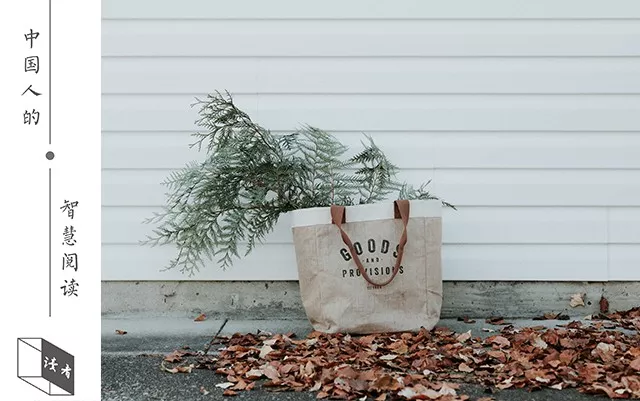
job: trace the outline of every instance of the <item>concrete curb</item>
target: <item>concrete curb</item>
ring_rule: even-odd
[[[172,281],[132,282],[102,282],[102,312],[105,317],[136,313],[146,316],[193,318],[202,312],[211,318],[241,320],[246,319],[305,320],[306,316],[302,306],[298,281],[255,282],[240,282]],[[599,312],[599,302],[602,295],[608,299],[611,310],[627,310],[640,305],[640,282],[444,282],[444,293],[442,311],[442,318],[502,316],[508,318],[533,318],[549,312],[566,314],[576,319]],[[585,306],[570,307],[571,296],[577,293],[583,294]]]

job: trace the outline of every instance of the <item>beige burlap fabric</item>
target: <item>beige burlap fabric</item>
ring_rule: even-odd
[[[398,201],[382,204],[306,209],[293,212],[293,233],[302,302],[308,317],[315,330],[330,333],[341,332],[357,334],[419,330],[421,326],[431,330],[439,321],[442,301],[441,244],[442,230],[441,207],[438,201]]]

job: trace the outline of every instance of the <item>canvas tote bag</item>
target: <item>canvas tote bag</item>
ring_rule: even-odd
[[[405,331],[416,331],[423,327],[429,330],[439,322],[442,300],[441,248],[442,227],[440,202],[433,200],[402,201],[375,204],[302,209],[292,212],[292,228],[302,301],[307,317],[315,330],[327,333],[338,332],[360,334]]]

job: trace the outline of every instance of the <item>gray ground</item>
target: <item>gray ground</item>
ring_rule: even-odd
[[[168,318],[103,318],[102,333],[102,401],[175,401],[232,399],[253,400],[288,400],[292,401],[315,400],[315,393],[273,392],[263,391],[257,385],[255,390],[248,392],[239,392],[236,397],[222,397],[222,389],[215,387],[216,383],[225,382],[225,377],[209,371],[195,370],[189,374],[172,374],[161,371],[159,367],[164,354],[186,345],[195,350],[202,349],[221,325],[221,321],[194,322],[188,319]],[[607,398],[582,394],[574,390],[546,390],[531,392],[524,390],[504,390],[491,393],[481,386],[463,386],[459,392],[470,395],[472,400],[482,397],[491,396],[498,400],[530,401],[557,400],[594,400]],[[229,321],[221,334],[255,332],[259,329],[275,333],[293,332],[303,337],[312,329],[306,321],[252,321]],[[499,326],[493,326],[480,322],[473,324],[446,320],[440,322],[440,326],[446,326],[458,332],[463,332],[471,329],[474,336],[493,335],[480,330],[484,327],[499,329]],[[540,321],[519,320],[510,322],[518,326],[552,325],[568,323],[560,321]],[[115,334],[116,329],[128,331],[124,336]],[[204,396],[200,391],[201,385],[210,393]]]

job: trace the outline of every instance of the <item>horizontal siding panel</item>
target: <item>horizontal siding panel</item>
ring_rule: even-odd
[[[608,279],[612,281],[640,281],[640,243],[635,244],[619,245],[609,245],[609,268]]]
[[[317,3],[292,0],[273,0],[268,2],[242,1],[181,0],[179,8],[173,0],[138,0],[134,2],[126,0],[103,0],[102,5],[102,19],[200,19],[204,18],[223,19],[251,18],[256,19],[319,19],[358,19],[369,18],[400,19],[413,19],[417,18],[432,19],[467,18],[473,19],[490,18],[541,18],[545,19],[564,18],[572,19],[593,18],[640,18],[640,5],[635,0],[612,0],[605,2],[594,0],[567,0],[560,2],[549,0],[541,0],[534,2],[515,2],[507,0],[487,0],[480,3],[474,0],[452,0],[445,2],[430,0],[404,0],[400,2],[373,2],[365,0],[352,0],[348,2],[329,0]]]
[[[437,131],[463,130],[478,131],[554,131],[640,131],[640,96],[539,96],[391,95],[380,96],[352,95],[335,96],[311,95],[280,96],[276,95],[238,95],[234,97],[237,106],[249,114],[255,121],[272,130],[291,130],[303,124],[310,124],[329,131],[396,131],[400,130]],[[106,131],[189,131],[196,128],[199,107],[192,107],[196,95],[147,96],[102,95],[102,128]]]
[[[258,247],[247,257],[240,260],[235,260],[231,268],[224,270],[213,262],[207,264],[207,268],[192,276],[180,273],[179,269],[164,270],[168,264],[177,254],[174,246],[164,246],[154,247],[135,245],[102,245],[102,281],[112,281],[147,280],[152,281],[191,280],[252,281],[264,281],[297,280],[298,276],[293,245],[284,245],[267,245]]]
[[[461,208],[457,211],[444,208],[443,243],[448,244],[586,244],[606,244],[606,210],[602,208],[566,208],[562,209],[548,208]],[[102,244],[136,244],[150,234],[155,225],[142,223],[143,219],[162,209],[158,208],[141,208],[107,207],[102,209]],[[283,214],[271,234],[265,238],[265,243],[276,244],[292,244],[292,239],[290,214]]]
[[[369,134],[398,167],[411,169],[422,168],[497,168],[510,169],[533,168],[541,169],[574,168],[621,169],[640,168],[640,133],[538,132],[508,133],[464,132],[373,132]],[[107,132],[102,135],[102,168],[107,169],[145,169],[152,168],[171,169],[182,168],[187,161],[202,160],[206,153],[204,149],[200,152],[195,148],[189,148],[195,139],[190,132],[162,133],[134,132]],[[347,156],[361,149],[361,141],[366,139],[362,134],[353,132],[333,132],[337,139],[351,148]]]
[[[631,58],[601,59],[455,59],[368,59],[352,58],[342,59],[328,58],[313,60],[302,58],[287,59],[273,58],[239,59],[202,59],[195,62],[190,58],[143,59],[103,58],[102,63],[102,92],[106,94],[180,94],[227,88],[236,93],[393,93],[503,93],[516,94],[573,93],[577,94],[600,93],[640,93],[640,60]]]
[[[606,272],[607,260],[607,245],[453,245],[443,247],[443,280],[475,281],[539,281],[604,281],[608,278]]]
[[[561,281],[601,281],[607,279],[607,245],[444,245],[442,250],[443,280],[474,280]],[[224,271],[214,263],[210,263],[205,270],[192,277],[182,274],[176,269],[159,273],[176,254],[175,248],[168,246],[151,248],[134,245],[102,245],[102,280],[216,280],[242,281],[283,280],[297,280],[298,276],[293,245],[278,244],[260,246],[246,258],[234,263],[232,267]]]
[[[519,208],[463,208],[456,211],[446,209],[443,218],[443,242],[449,244],[589,244],[603,244],[606,240],[606,211],[598,208],[533,208],[529,207]]]
[[[551,23],[547,21],[501,22],[491,21],[475,22],[463,21],[425,22],[419,21],[174,21],[139,21],[133,24],[127,21],[104,21],[102,27],[102,57],[177,57],[355,57],[468,57],[472,56],[491,57],[553,57],[640,56],[640,25],[635,21],[597,21]]]
[[[640,245],[640,209],[632,208],[617,209],[613,208],[609,212],[609,236],[610,242],[617,243],[636,243]],[[640,270],[640,263],[636,267],[639,272]],[[639,185],[636,181],[635,185]]]
[[[206,154],[206,147],[200,151],[195,147],[189,147],[198,139],[193,137],[191,132],[171,133],[109,132],[103,132],[101,137],[102,147],[102,169],[147,169],[151,168],[168,169],[179,169],[192,160],[203,160]]]
[[[538,206],[640,206],[640,170],[624,170],[604,171],[600,170],[582,171],[571,170],[541,171],[532,170],[512,171],[470,169],[468,170],[437,170],[434,176],[434,192],[455,204],[467,205]]]
[[[524,170],[520,171],[506,170],[426,170],[401,170],[398,175],[399,179],[415,185],[433,179],[432,192],[458,206],[640,206],[640,170],[615,170],[611,171],[597,170]],[[158,184],[168,176],[169,170],[104,170],[102,174],[102,202],[104,206],[160,206],[164,204],[166,188]]]

